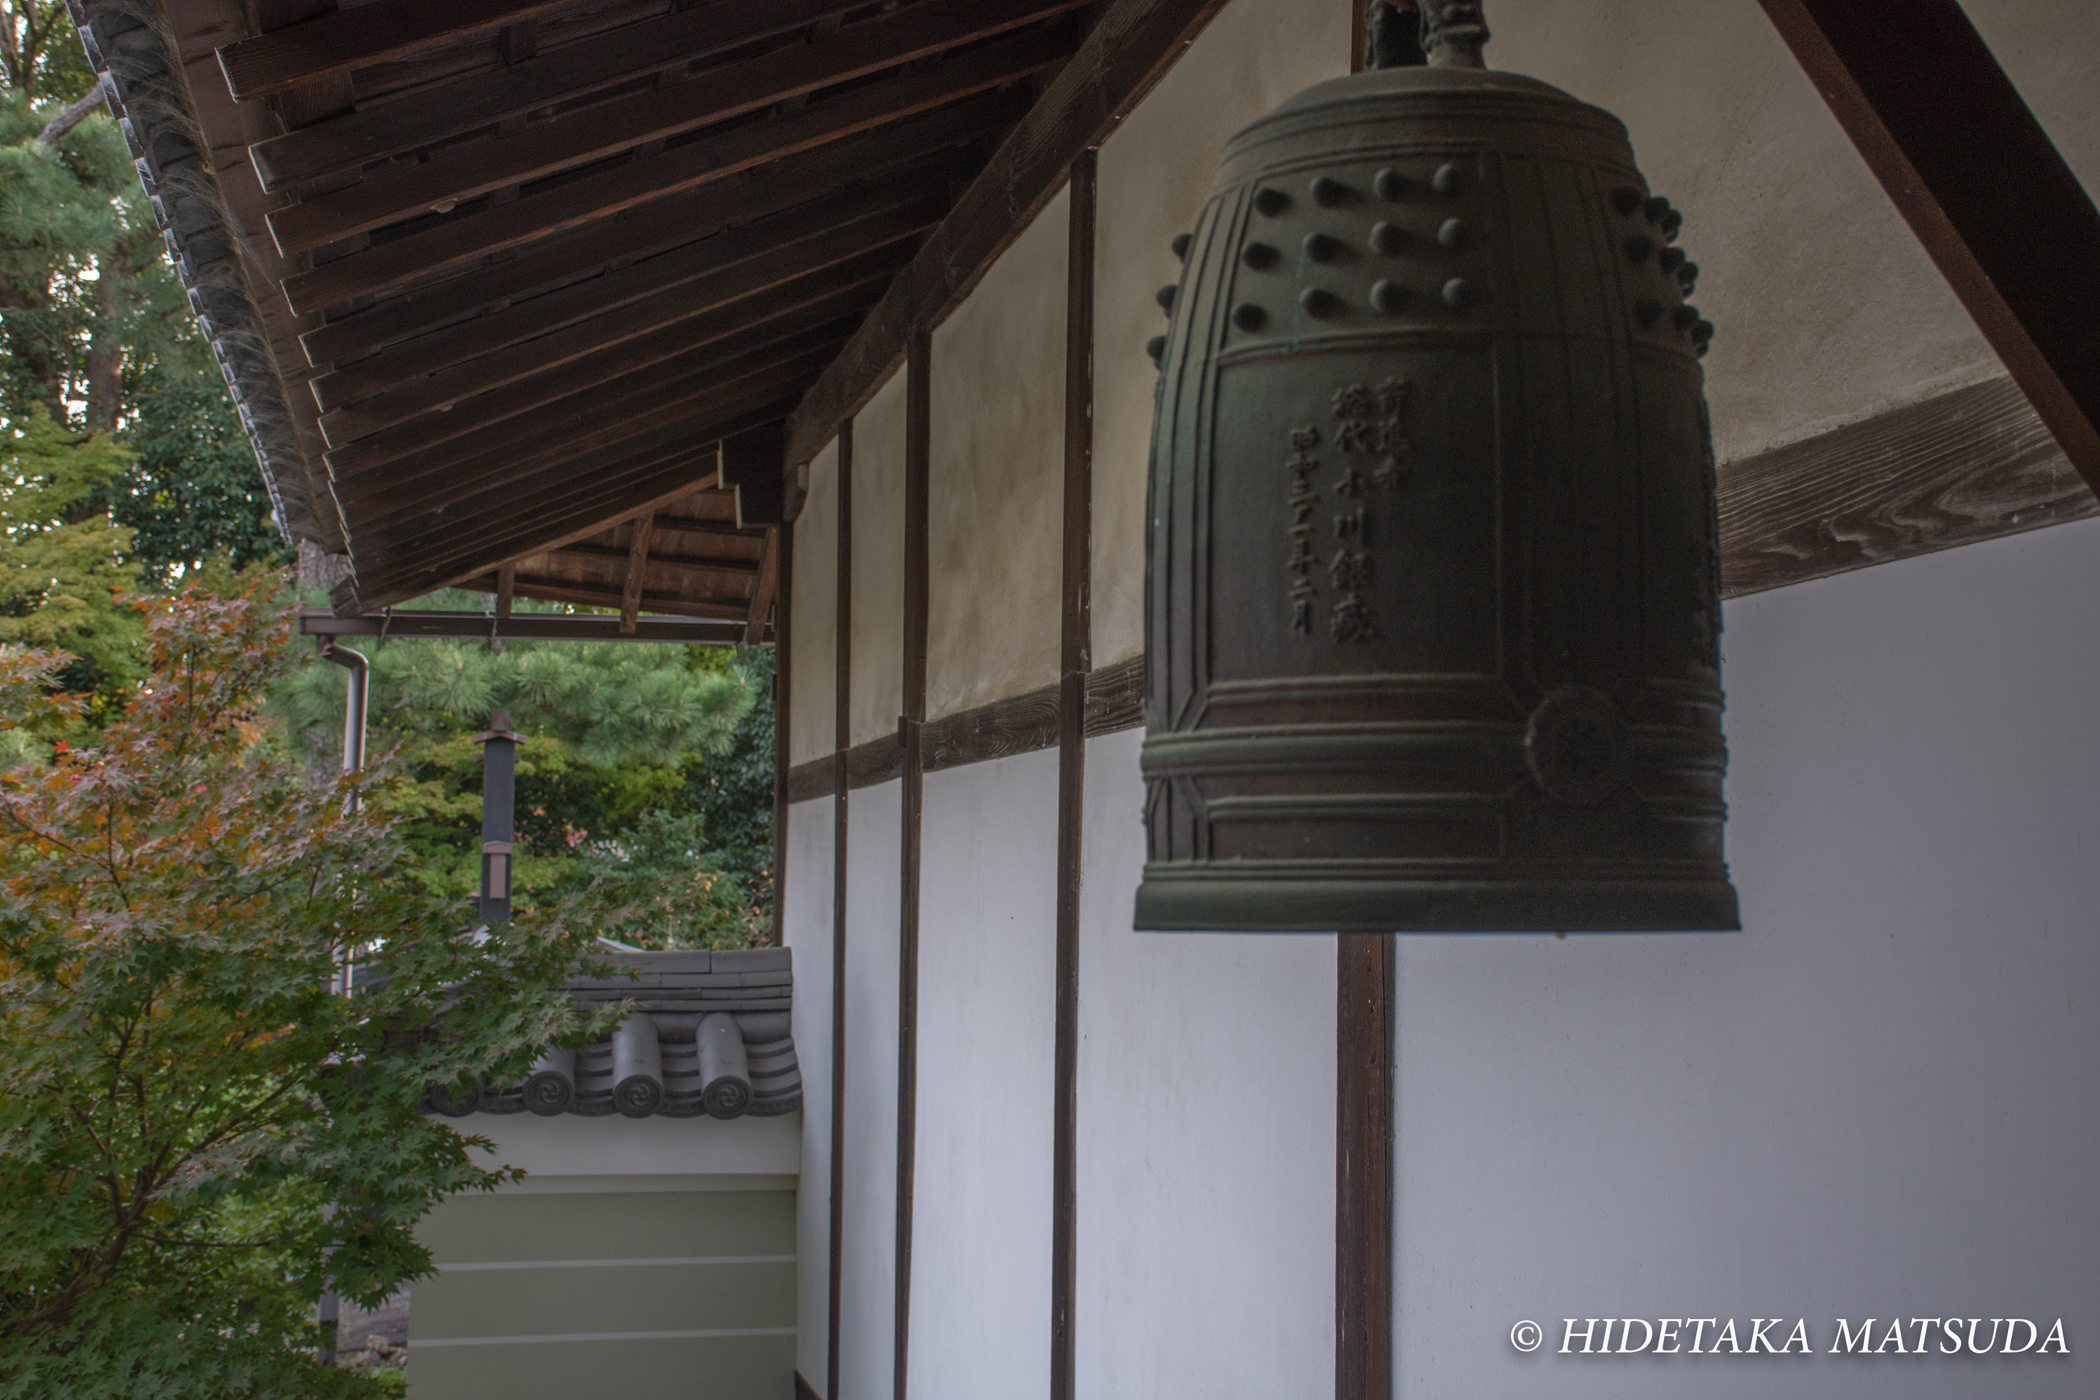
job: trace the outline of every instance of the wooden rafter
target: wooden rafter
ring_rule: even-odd
[[[353,441],[432,408],[461,401],[610,346],[703,315],[908,239],[938,221],[939,200],[925,198],[818,231],[807,214],[795,224],[800,236],[766,247],[766,233],[785,238],[789,230],[773,227],[747,237],[741,229],[710,258],[684,250],[521,304],[315,380],[315,394],[329,410],[320,421],[332,445]]]
[[[914,5],[839,30],[818,44],[790,46],[719,70],[704,80],[666,89],[648,88],[590,106],[558,119],[527,123],[521,131],[446,151],[418,164],[378,172],[347,188],[316,196],[271,214],[268,224],[281,252],[291,255],[435,210],[440,212],[501,187],[518,185],[745,115],[835,84],[844,83],[1019,28],[1076,6],[1081,0],[922,0]]]
[[[644,569],[658,569],[697,576],[716,575],[754,579],[762,572],[759,559],[747,557],[708,557],[660,553],[663,531],[655,526],[652,512],[649,553],[643,564]],[[632,562],[631,550],[585,541],[562,546],[547,553],[583,560],[628,563]],[[748,537],[752,543],[762,544],[762,539]]]
[[[273,95],[383,62],[405,58],[561,9],[573,0],[448,0],[441,5],[422,0],[380,0],[370,5],[336,11],[218,49],[218,58],[232,97],[241,101]]]
[[[788,402],[777,389],[762,390],[653,435],[655,441],[581,459],[571,471],[558,464],[519,481],[463,497],[442,516],[432,516],[359,546],[357,583],[345,597],[363,597],[370,607],[400,601],[504,561],[537,553],[598,532],[606,521],[673,500],[712,480],[715,460],[713,444],[722,434],[779,418]]]
[[[776,393],[813,378],[842,341],[842,328],[833,325],[754,349],[732,348],[688,367],[678,379],[654,382],[644,378],[623,394],[601,398],[602,413],[579,417],[564,407],[551,410],[551,422],[528,417],[510,420],[503,431],[463,441],[457,454],[425,454],[396,469],[337,482],[338,499],[365,506],[364,519],[379,526],[420,514],[440,503],[457,500],[483,486],[499,488],[543,464],[560,465],[674,428],[710,405],[743,398],[756,387]]]
[[[1979,328],[2088,484],[2100,493],[2100,213],[1955,0],[1762,0],[1764,9]]]
[[[310,331],[300,339],[311,364],[348,363],[381,349],[591,276],[609,265],[639,260],[816,199],[848,199],[856,181],[895,179],[902,168],[934,160],[988,130],[1012,110],[1011,98],[996,93],[881,133],[882,138],[864,137],[758,170],[726,191],[706,186],[660,198],[618,219],[554,237],[507,260],[403,294]]]
[[[490,71],[468,73],[391,100],[258,143],[249,149],[252,163],[266,191],[354,168],[424,142],[440,141],[701,60],[844,13],[850,6],[835,0],[714,0],[597,36]]]
[[[1100,144],[1218,11],[1225,0],[1113,0],[1074,54],[873,311],[860,331],[789,419],[786,468],[808,461],[903,363],[912,334],[938,323],[964,299],[1000,253],[1016,239],[1065,182],[1070,162],[1082,151]]]
[[[853,319],[881,293],[880,271],[893,269],[901,259],[892,258],[834,288],[828,281],[814,287],[773,288],[751,301],[525,379],[442,412],[425,415],[326,454],[337,482],[366,476],[401,459],[416,459],[407,469],[423,473],[444,464],[477,456],[510,441],[549,445],[531,436],[537,425],[558,433],[582,430],[601,422],[612,398],[637,395],[646,403],[652,381],[667,389],[733,360],[829,326],[843,339]]]
[[[431,226],[286,279],[283,290],[295,311],[320,310],[354,298],[391,292],[457,270],[470,261],[611,216],[662,197],[727,180],[757,166],[798,154],[932,109],[960,105],[964,98],[1010,83],[1063,59],[1070,45],[1025,34],[1003,39],[942,63],[876,82],[794,113],[611,166],[507,203],[461,211]],[[937,114],[935,125],[957,131],[957,142],[998,123],[997,103]],[[839,171],[846,179],[860,172],[849,168]]]

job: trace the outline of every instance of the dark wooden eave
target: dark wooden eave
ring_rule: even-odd
[[[764,638],[775,585],[780,428],[1080,44],[1100,8],[1081,0],[470,0],[381,0],[340,9],[329,0],[166,0],[189,106],[210,140],[212,173],[247,255],[247,278],[298,433],[300,483],[319,520],[300,529],[352,562],[333,600],[339,612],[367,612],[447,584],[650,613],[744,621],[751,640]],[[770,430],[772,477],[718,486],[723,443]]]

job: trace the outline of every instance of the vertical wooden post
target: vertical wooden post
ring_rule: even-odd
[[[903,709],[898,732],[903,751],[899,966],[899,1009],[894,1400],[907,1400],[915,1156],[916,1064],[923,759],[921,741],[926,712],[929,576],[930,331],[919,329],[911,337],[907,359],[904,576]]]
[[[773,909],[771,940],[775,947],[784,944],[784,905],[787,882],[788,776],[791,764],[791,719],[792,677],[790,633],[792,564],[794,525],[788,523],[769,531],[769,554],[773,555],[776,580],[773,607],[774,657],[774,742],[772,899]]]
[[[845,1124],[848,848],[852,583],[852,532],[853,420],[849,417],[840,423],[837,440],[837,468],[835,646],[834,854],[832,1021],[830,1116],[828,1330],[826,1400],[837,1400],[841,1367],[843,1214]]]
[[[633,634],[637,625],[647,560],[652,543],[654,511],[646,512],[635,521],[624,583],[619,628],[623,634]]]
[[[1076,1258],[1076,1068],[1079,1004],[1079,916],[1082,870],[1085,686],[1091,666],[1090,625],[1093,317],[1097,152],[1088,148],[1073,162],[1070,179],[1062,527],[1062,607],[1059,678],[1059,766],[1055,993],[1050,1400],[1075,1400],[1075,1342],[1073,1311]]]
[[[1388,1400],[1392,1393],[1394,1020],[1396,937],[1391,934],[1342,934],[1338,936],[1336,1172],[1336,1400]]]

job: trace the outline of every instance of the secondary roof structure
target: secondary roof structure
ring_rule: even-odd
[[[747,622],[751,640],[763,638],[777,567],[766,529],[782,521],[791,413],[837,421],[899,360],[905,330],[958,298],[1056,187],[1074,149],[1104,134],[1220,0],[890,0],[852,5],[829,0],[386,0],[338,6],[330,0],[74,0],[74,12],[259,454],[287,532],[350,558],[337,611],[367,612],[449,584],[561,601]]]

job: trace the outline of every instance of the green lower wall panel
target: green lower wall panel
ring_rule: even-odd
[[[792,1400],[795,1338],[791,1335],[411,1347],[408,1374],[410,1400],[597,1400],[625,1395],[653,1400]]]

